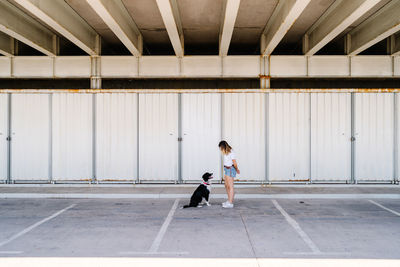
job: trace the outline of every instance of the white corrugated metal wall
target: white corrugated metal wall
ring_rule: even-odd
[[[310,179],[310,94],[306,93],[275,93],[269,95],[269,143],[269,181],[298,181]]]
[[[394,122],[394,94],[389,93],[383,94],[370,93],[368,94],[355,94],[355,134],[355,177],[356,181],[365,180],[393,180],[393,174]]]
[[[394,177],[395,181],[400,181],[399,176],[400,162],[399,150],[400,146],[400,135],[399,131],[400,123],[400,96],[397,92],[394,96],[395,98],[395,110],[394,112],[395,118],[394,133],[395,131],[394,138],[394,156],[393,154],[394,160]]]
[[[173,181],[178,180],[178,94],[139,94],[139,176],[140,180],[168,180]]]
[[[266,159],[265,116],[265,101],[266,95],[254,93],[250,94],[231,93],[223,95],[223,139],[227,141],[233,148],[237,157],[239,167],[241,174],[237,176],[244,180],[248,180],[265,181],[266,163]]]
[[[137,94],[116,93],[114,94],[96,94],[96,178],[99,180],[137,180],[137,110],[138,103]]]
[[[8,172],[8,166],[7,168],[8,162],[8,151],[7,146],[8,146],[7,142],[8,130],[8,95],[6,94],[0,94],[0,180],[7,180]]]
[[[50,144],[49,140],[50,136],[50,94],[12,94],[11,115],[11,136],[12,140],[11,153],[11,178],[14,180],[48,180],[50,177],[49,169],[50,159]]]
[[[221,178],[221,156],[217,145],[221,138],[221,94],[182,94],[182,108],[181,112],[182,120],[182,154],[181,158],[182,172],[182,180],[199,180],[205,171],[214,173],[214,181]]]
[[[96,173],[96,180],[163,181],[188,181],[199,180],[204,171],[213,171],[217,180],[221,173],[221,158],[217,146],[218,141],[222,138],[230,142],[236,151],[241,172],[238,180],[267,182],[266,171],[269,182],[288,181],[351,181],[351,140],[352,116],[354,127],[354,179],[359,182],[368,181],[392,181],[400,164],[394,146],[399,145],[395,119],[400,120],[400,106],[395,104],[395,93],[338,93],[201,93],[170,93],[144,94],[128,93],[87,94],[79,93],[24,94],[11,93],[12,111],[8,115],[8,94],[0,94],[0,179],[7,180],[7,126],[11,115],[12,134],[11,149],[11,178],[16,181],[27,180],[84,180],[93,179]],[[183,138],[182,143],[178,141],[179,136]],[[182,172],[179,177],[179,165]]]
[[[351,93],[311,93],[311,179],[314,181],[322,180],[323,181],[351,181]]]
[[[73,94],[64,93],[60,94],[53,94],[52,104],[52,154],[53,180],[82,180],[91,179],[93,175],[92,159],[93,157],[93,116],[92,105],[93,95],[89,94]]]

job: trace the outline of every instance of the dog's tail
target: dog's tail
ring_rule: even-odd
[[[181,208],[188,208],[192,206],[189,205],[185,205]]]

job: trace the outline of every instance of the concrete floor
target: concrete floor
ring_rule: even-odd
[[[187,258],[194,259],[242,259],[240,260],[281,258],[288,259],[395,259],[394,264],[400,265],[400,200],[376,199],[372,201],[364,199],[277,199],[243,199],[237,200],[235,209],[222,209],[220,205],[221,200],[213,198],[211,207],[179,209],[188,200],[159,199],[1,199],[0,204],[0,262],[6,263],[7,258],[44,257],[48,258],[61,257],[69,258],[78,257],[100,257],[168,259]]]

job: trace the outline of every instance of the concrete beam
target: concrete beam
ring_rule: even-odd
[[[10,3],[6,1],[0,1],[0,31],[28,45],[49,56],[56,56],[57,53],[55,44],[57,40],[56,35],[32,18],[27,15],[16,7]]]
[[[220,34],[219,47],[219,55],[222,56],[226,56],[228,53],[230,43],[235,24],[236,18],[238,13],[240,2],[240,0],[226,0],[225,3],[224,12],[222,21],[222,25]]]
[[[179,57],[183,57],[184,53],[183,36],[182,26],[177,22],[180,22],[179,12],[178,11],[176,2],[173,0],[156,0],[157,4],[167,31],[175,53]],[[179,29],[182,29],[180,34]]]
[[[79,47],[87,53],[92,56],[100,54],[99,38],[97,33],[63,0],[12,0],[23,8],[29,13],[36,17],[43,22],[63,36]]]
[[[261,53],[263,56],[267,56],[271,54],[276,47],[283,38],[287,32],[299,17],[310,2],[310,0],[289,0],[285,1],[279,1],[277,6],[267,24],[265,28],[261,37]]]
[[[15,39],[1,32],[0,33],[0,54],[10,57],[14,55],[15,55]]]
[[[394,56],[399,56],[400,54],[400,33],[396,34],[395,34],[390,37],[390,54],[392,54]]]
[[[142,53],[142,49],[143,45],[142,36],[137,26],[125,7],[121,0],[87,0],[88,3],[93,9],[102,19],[127,48],[133,55],[139,57]]]
[[[353,23],[367,12],[382,0],[337,0],[313,25],[307,32],[303,39],[303,53],[309,56],[314,54],[341,33]]]
[[[312,77],[325,78],[400,78],[400,57],[396,56],[303,56],[272,56],[268,58],[255,55],[251,56],[191,56],[180,58],[173,56],[143,56],[139,58],[134,56],[103,56],[99,57],[81,56],[68,56],[51,58],[44,56],[14,56],[11,61],[9,57],[0,57],[0,78],[89,78],[99,81],[103,78],[252,78],[256,79],[263,78],[283,78],[287,77],[300,78]]]
[[[356,55],[377,43],[394,34],[400,30],[400,1],[396,0],[393,0],[386,5],[373,15],[367,19],[358,26],[348,33],[350,37],[349,43],[348,52],[349,55]]]

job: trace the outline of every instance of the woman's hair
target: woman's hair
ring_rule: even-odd
[[[224,154],[226,155],[230,153],[232,149],[232,148],[226,141],[222,140],[221,142],[220,140],[218,147],[219,145],[219,147],[223,153]]]

